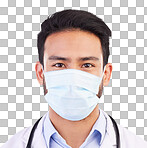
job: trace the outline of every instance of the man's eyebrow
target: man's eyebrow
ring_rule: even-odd
[[[87,61],[88,60],[99,61],[99,58],[98,57],[90,56],[88,57],[82,57],[77,60],[82,61]]]
[[[52,60],[57,60],[70,61],[70,59],[68,58],[57,56],[51,56],[47,59]]]
[[[88,57],[82,57],[78,58],[78,61],[87,61],[88,60],[99,61],[99,58],[98,57],[90,56]],[[47,59],[52,60],[60,60],[67,61],[71,61],[71,58],[62,57],[58,56],[51,56]]]

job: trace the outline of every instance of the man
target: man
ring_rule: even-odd
[[[110,148],[114,147],[129,148],[147,148],[147,142],[138,137],[126,129],[115,123],[115,121],[99,108],[98,104],[103,91],[103,86],[107,86],[110,80],[112,69],[112,64],[108,62],[109,54],[109,37],[111,36],[111,32],[107,25],[99,18],[89,12],[78,10],[63,10],[65,11],[58,12],[47,18],[41,25],[41,31],[38,35],[38,41],[37,43],[39,56],[39,60],[35,66],[36,74],[38,82],[43,85],[45,98],[49,105],[49,111],[32,127],[27,128],[21,131],[11,138],[2,148],[8,148],[6,147],[17,148],[33,147],[36,148],[85,148]]]

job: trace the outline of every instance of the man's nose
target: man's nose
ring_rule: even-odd
[[[75,63],[72,63],[68,65],[68,69],[75,69],[80,70],[80,68],[79,64]]]

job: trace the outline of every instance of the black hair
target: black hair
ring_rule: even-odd
[[[39,58],[40,63],[44,66],[43,60],[44,54],[44,45],[46,38],[50,35],[54,33],[68,30],[72,30],[76,29],[92,33],[97,36],[100,40],[102,48],[103,60],[103,68],[108,63],[108,59],[110,54],[109,47],[109,37],[111,37],[111,31],[108,26],[104,23],[104,21],[95,15],[89,12],[83,10],[79,10],[67,9],[55,13],[49,16],[48,17],[41,25],[41,30],[38,35],[37,42],[37,43]]]

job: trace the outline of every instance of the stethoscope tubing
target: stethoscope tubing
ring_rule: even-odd
[[[26,148],[31,148],[31,145],[33,140],[34,134],[38,124],[42,117],[38,119],[34,125],[31,131],[28,142]]]
[[[117,146],[115,147],[120,148],[120,136],[117,124],[115,120],[109,115],[110,118],[113,124],[114,129],[116,137],[116,142]]]

